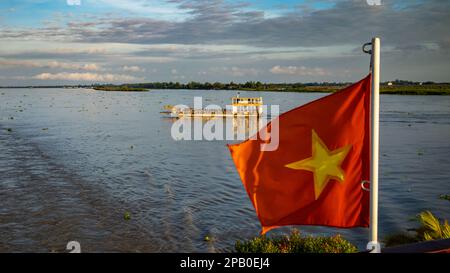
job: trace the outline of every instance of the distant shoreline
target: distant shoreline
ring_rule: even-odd
[[[150,83],[148,84],[109,85],[93,85],[85,86],[81,85],[73,86],[22,86],[0,87],[0,89],[15,88],[56,88],[75,89],[79,88],[88,89],[93,89],[99,91],[135,92],[147,92],[151,89],[158,89],[162,90],[173,89],[177,90],[181,89],[190,90],[214,90],[239,91],[272,92],[278,92],[282,93],[286,92],[305,93],[333,93],[342,89],[351,84],[350,83],[334,84],[323,83],[321,84],[262,84],[259,86],[245,86],[249,84],[236,84],[232,83],[228,84],[203,84],[197,83],[194,85],[191,83],[187,84],[171,83]],[[380,90],[380,94],[389,95],[450,95],[450,84],[446,83],[438,84],[426,84],[392,85],[382,84]]]
[[[124,86],[98,86],[90,88],[97,91],[119,92],[147,92],[150,90],[143,88],[139,88]]]

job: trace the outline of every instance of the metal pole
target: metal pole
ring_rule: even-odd
[[[370,179],[370,240],[367,246],[367,250],[369,250],[373,253],[381,253],[381,248],[380,244],[378,241],[378,178],[379,156],[379,114],[380,108],[379,104],[380,68],[380,38],[372,38],[372,88],[371,111],[371,156]]]

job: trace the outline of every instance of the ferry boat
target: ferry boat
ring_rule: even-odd
[[[232,98],[231,109],[204,109],[182,108],[173,107],[171,111],[171,116],[179,118],[186,117],[191,117],[189,118],[198,117],[206,118],[225,117],[260,117],[263,113],[263,101],[262,97],[240,97],[239,94],[237,96]]]

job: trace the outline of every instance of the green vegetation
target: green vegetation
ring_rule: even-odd
[[[450,195],[445,195],[447,194],[443,195],[445,194],[441,195],[440,195],[439,199],[450,201]]]
[[[411,95],[450,95],[450,85],[446,84],[429,84],[427,85],[417,85],[395,86],[382,86],[380,90],[381,94],[388,94]]]
[[[124,215],[124,220],[126,220],[127,221],[131,219],[131,214],[129,212],[125,212]]]
[[[131,92],[144,92],[148,91],[148,89],[135,87],[131,87],[127,85],[123,85],[117,86],[107,85],[109,86],[94,86],[93,88],[94,90],[103,91],[112,91]]]
[[[244,83],[236,83],[232,82],[228,83],[222,83],[218,82],[212,83],[207,82],[203,83],[197,82],[182,83],[176,82],[164,82],[144,83],[132,84],[128,86],[141,88],[162,89],[185,89],[208,90],[231,90],[254,91],[264,91],[287,92],[333,92],[345,86],[347,86],[351,83],[277,83],[264,83],[251,81]]]
[[[111,84],[99,85],[85,85],[63,86],[42,86],[0,87],[1,88],[92,88],[96,90],[107,91],[148,91],[148,89],[184,89],[207,90],[231,90],[254,91],[287,92],[314,92],[319,93],[323,92],[330,93],[335,92],[352,84],[351,82],[328,82],[296,83],[264,83],[257,81],[250,81],[243,83],[223,83],[217,82],[211,83],[207,82],[203,83],[191,81],[187,83],[173,82],[161,82],[139,83],[116,85]],[[396,80],[392,82],[386,82],[381,84],[381,94],[420,95],[450,95],[450,83],[418,82]]]
[[[441,222],[429,211],[424,211],[417,216],[417,219],[420,224],[418,228],[414,229],[415,234],[404,232],[387,236],[384,241],[386,246],[387,247],[418,242],[425,241],[433,240],[446,239],[450,238],[450,226],[447,220]]]
[[[383,241],[386,247],[389,247],[401,245],[414,243],[419,242],[419,240],[416,236],[406,232],[399,232],[401,233],[392,234],[385,237]]]
[[[446,220],[441,223],[438,218],[437,218],[429,211],[425,211],[418,215],[419,220],[422,225],[417,231],[417,234],[420,239],[425,241],[441,239],[450,239],[450,226]]]
[[[322,237],[302,236],[299,231],[293,230],[291,234],[287,236],[268,238],[265,236],[260,236],[245,242],[236,241],[235,248],[236,252],[241,253],[353,253],[358,251],[355,246],[338,235],[330,237]]]
[[[185,84],[177,82],[162,82],[146,83],[130,84],[129,87],[157,89],[191,89],[214,90],[231,90],[254,91],[288,92],[303,92],[330,93],[335,92],[350,85],[352,83],[338,83],[334,82],[328,83],[266,83],[249,81],[245,83],[236,83],[232,82],[228,83],[218,83],[220,82],[210,83],[190,82]],[[389,85],[386,83],[381,83],[381,94],[417,95],[450,95],[450,83],[439,83],[428,82],[422,83],[396,80]]]

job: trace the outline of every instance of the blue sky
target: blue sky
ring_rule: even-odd
[[[176,4],[167,2],[163,0],[144,1],[110,0],[79,0],[82,5],[68,5],[66,0],[14,0],[8,1],[0,2],[0,8],[3,18],[8,25],[23,26],[35,26],[40,24],[55,14],[62,13],[70,13],[74,15],[81,15],[89,13],[96,14],[120,13],[124,16],[143,16],[151,18],[163,18],[176,20],[183,12],[178,9]],[[285,0],[281,1],[269,0],[229,1],[227,3],[234,4],[244,4],[248,6],[243,9],[251,9],[262,10],[269,14],[278,14],[291,11],[299,5],[305,4],[305,1],[293,0]],[[312,1],[311,6],[317,9],[322,9],[331,7],[333,3],[329,1]]]
[[[0,2],[0,85],[88,83],[99,82],[186,81],[218,81],[222,82],[255,80],[272,82],[355,81],[367,74],[368,57],[360,51],[359,47],[374,35],[381,36],[383,44],[383,80],[402,79],[420,81],[450,81],[448,66],[450,62],[450,1],[431,0],[427,1],[381,0],[382,6],[369,6],[366,0],[325,0],[321,1],[303,0],[240,0],[80,0],[82,5],[68,5],[67,0],[12,0]]]

